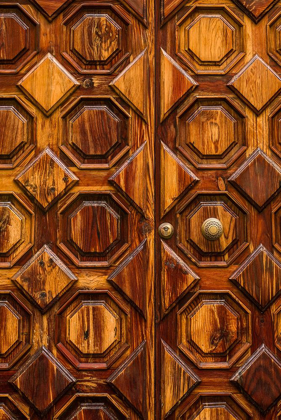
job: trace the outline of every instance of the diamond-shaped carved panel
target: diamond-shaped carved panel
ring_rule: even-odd
[[[254,405],[264,414],[270,410],[275,405],[276,405],[281,396],[281,361],[263,344],[254,352],[250,358],[238,371],[230,380],[237,385],[242,392],[246,394]]]
[[[239,402],[238,398],[234,395],[219,393],[218,395],[205,393],[203,394],[199,394],[180,414],[178,418],[181,420],[241,420],[249,420],[253,417],[251,412],[243,405]]]
[[[9,74],[18,73],[22,67],[26,65],[38,52],[39,48],[38,36],[39,28],[39,23],[28,13],[26,9],[19,4],[9,4],[1,1],[0,8],[0,74]]]
[[[279,192],[281,187],[281,168],[260,149],[256,149],[248,159],[244,163],[229,179],[229,180],[241,193],[245,195],[248,200],[261,212]]]
[[[234,0],[234,2],[244,10],[256,23],[261,19],[262,19],[265,14],[276,4],[278,0]]]
[[[267,249],[261,244],[243,263],[231,276],[230,278],[257,306],[261,311],[265,311],[281,293],[281,265]]]
[[[72,386],[73,386],[76,380],[60,363],[53,355],[50,351],[43,346],[43,347],[32,356],[9,381],[31,404],[37,412],[38,412],[42,415],[46,414],[59,398]],[[38,384],[37,378],[41,378]]]
[[[60,296],[68,290],[77,279],[73,274],[52,251],[46,244],[15,274],[12,278],[16,284],[39,308],[42,312],[46,312],[55,302]]]
[[[250,312],[232,293],[204,292],[197,292],[183,307],[178,313],[178,345],[182,352],[188,356],[199,368],[210,369],[228,369],[242,356],[251,345],[251,316]]]
[[[49,53],[19,81],[18,85],[28,96],[48,117],[61,103],[69,95],[79,86],[79,82],[62,66],[54,56]]]
[[[191,68],[194,72],[204,74],[225,74],[245,55],[244,50],[244,22],[238,18],[237,14],[233,14],[230,8],[220,5],[213,5],[207,7],[203,5],[198,5],[190,8],[183,16],[178,18],[176,25],[176,53],[179,59]]]
[[[65,419],[80,420],[128,420],[128,415],[121,406],[115,399],[115,398],[108,394],[90,394],[92,393],[83,394],[77,393],[65,404],[62,409],[55,413],[54,420],[63,420]]]
[[[39,6],[39,9],[44,13],[47,18],[51,20],[67,6],[71,1],[72,0],[31,0],[35,5]]]
[[[62,143],[60,147],[67,156],[80,168],[106,168],[110,167],[118,161],[130,148],[130,116],[113,97],[105,96],[97,97],[81,97],[73,101],[65,106],[61,113],[63,129]]]
[[[257,114],[261,113],[266,107],[278,94],[281,88],[281,78],[268,66],[266,62],[257,55],[255,55],[249,63],[236,75],[233,78],[227,85],[232,88]]]
[[[80,73],[84,74],[110,74],[116,71],[118,68],[130,55],[129,51],[128,26],[131,23],[123,11],[122,7],[109,4],[92,2],[78,5],[74,7],[64,20],[62,26],[63,33],[62,54],[65,59]]]
[[[162,367],[161,378],[162,376],[161,385],[162,414],[162,418],[168,417],[176,408],[193,390],[201,382],[200,378],[196,375],[194,373],[162,339],[161,342],[161,363]],[[176,382],[177,386],[174,386]]]
[[[130,333],[128,329],[130,318],[125,306],[108,291],[79,291],[58,310],[56,322],[56,345],[65,357],[79,370],[85,370],[107,369],[120,358],[121,355],[129,348],[130,338]]]
[[[19,184],[36,202],[45,212],[70,188],[79,180],[59,159],[49,148],[47,148],[32,161],[28,165],[15,179]]]
[[[13,399],[10,395],[6,394],[0,394],[0,419],[3,420],[30,420],[30,419],[29,415],[25,412],[23,408],[19,406],[19,404],[13,400]]]

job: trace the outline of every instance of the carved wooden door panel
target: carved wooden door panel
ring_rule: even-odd
[[[281,213],[280,198],[281,170],[280,121],[281,57],[280,50],[281,2],[240,0],[228,1],[196,0],[192,1],[162,0],[157,10],[157,95],[157,178],[160,192],[157,196],[157,225],[170,223],[175,230],[170,240],[164,237],[172,232],[170,226],[162,227],[163,238],[157,241],[157,379],[157,419],[204,420],[281,419],[281,300],[280,296],[281,264]]]
[[[153,96],[154,68],[154,9],[152,0],[81,1],[45,0],[0,1],[0,323],[0,419],[87,419],[104,420],[153,418],[154,408],[154,294],[154,212],[153,208],[154,116]]]

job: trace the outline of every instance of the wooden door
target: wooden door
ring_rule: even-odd
[[[172,238],[157,240],[157,373],[156,377],[157,419],[204,420],[281,419],[281,300],[280,296],[281,266],[281,212],[280,199],[281,171],[280,120],[281,57],[280,48],[281,6],[280,1],[222,0],[203,0],[197,1],[163,0],[156,10],[157,22],[157,125],[156,184],[160,191],[157,195],[157,225],[168,222],[175,228]]]
[[[0,324],[0,419],[87,419],[104,420],[153,418],[154,408],[154,280],[154,215],[153,210],[154,114],[153,84],[154,80],[154,9],[152,0],[75,1],[51,0],[0,1]]]

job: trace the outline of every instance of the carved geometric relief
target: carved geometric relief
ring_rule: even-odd
[[[233,101],[226,97],[212,97],[198,97],[186,106],[177,116],[178,131],[177,142],[177,149],[198,168],[225,168],[230,166],[246,149],[245,114]]]
[[[84,191],[71,195],[69,200],[59,211],[59,230],[58,245],[69,257],[77,266],[109,266],[128,248],[130,241],[129,221],[130,215],[129,211],[116,195],[106,192],[99,193],[95,192]]]
[[[47,18],[50,20],[54,19],[70,2],[71,4],[71,0],[31,0]]]
[[[148,77],[147,72],[148,68],[147,51],[145,50],[137,56],[110,84],[112,87],[138,114],[144,118],[146,118],[147,99],[148,83]]]
[[[128,26],[130,22],[125,15],[120,7],[108,4],[95,4],[91,3],[79,5],[75,7],[63,22],[63,37],[64,41],[62,54],[79,73],[98,74],[111,74],[119,67],[121,63],[129,57],[127,36]]]
[[[69,388],[73,386],[76,380],[61,364],[53,355],[50,351],[43,346],[25,363],[9,381],[29,402],[38,413],[42,416],[46,414],[55,403]],[[41,378],[38,384],[37,378]]]
[[[256,23],[263,18],[266,13],[279,1],[277,0],[258,0],[260,1],[252,0],[234,0],[235,3],[242,8],[242,10],[250,16]]]
[[[18,73],[20,69],[36,55],[39,49],[38,40],[38,36],[39,24],[23,7],[18,4],[0,4],[0,73]]]
[[[79,180],[60,160],[48,147],[34,159],[28,165],[15,179],[15,180],[29,195],[45,212],[70,188]]]
[[[200,180],[194,175],[190,169],[185,166],[181,160],[161,141],[161,191],[160,195],[161,199],[161,216],[168,212],[176,200],[190,189],[193,185]]]
[[[273,315],[274,325],[274,332],[275,344],[278,349],[281,350],[281,306],[280,306],[274,311]]]
[[[261,150],[259,148],[254,151],[244,163],[228,180],[258,209],[259,213],[268,205],[279,192],[281,187],[281,168]]]
[[[178,345],[182,352],[187,356],[199,367],[205,369],[228,369],[251,347],[251,312],[230,292],[222,292],[206,291],[204,292],[197,292],[183,307],[178,313]]]
[[[262,344],[252,355],[248,361],[241,367],[231,379],[231,382],[237,385],[240,390],[244,393],[264,416],[280,399],[281,395],[281,361],[271,352],[269,348]]]
[[[269,116],[269,140],[271,149],[281,158],[281,104],[279,104],[273,111]],[[281,26],[281,21],[280,24]]]
[[[212,6],[208,7],[204,6],[194,6],[180,19],[176,22],[176,52],[179,58],[193,70],[197,73],[224,74],[228,72],[244,55],[243,23],[229,8],[222,6]]]
[[[220,395],[209,394],[201,394],[195,398],[192,402],[184,411],[180,413],[179,418],[181,420],[250,420],[253,416],[251,412],[243,405],[239,401],[235,395],[227,394],[218,394]]]
[[[68,290],[77,279],[73,274],[52,251],[47,245],[44,245],[12,278],[16,284],[32,301],[44,313],[51,307],[60,296]]]
[[[279,204],[274,208],[272,215],[272,233],[273,239],[272,237],[273,242],[273,246],[280,252],[281,252],[281,228],[280,230],[281,222],[281,203],[277,203]]]
[[[100,97],[81,97],[73,101],[63,109],[61,114],[62,122],[62,142],[61,149],[75,164],[78,168],[105,168],[113,166],[130,148],[130,116],[118,103],[114,98],[110,97],[98,96]]]
[[[27,156],[34,147],[35,138],[34,115],[18,97],[8,97],[0,99],[0,124],[1,128],[0,137],[0,168],[12,168],[14,167]]]
[[[137,16],[143,18],[146,22],[147,15],[146,17],[147,9],[147,0],[120,0],[125,4],[126,4],[132,8],[137,14]]]
[[[161,382],[162,418],[168,417],[175,409],[193,390],[201,381],[199,377],[193,373],[191,369],[184,364],[184,363],[168,345],[162,340],[161,341],[162,380]]]
[[[0,369],[9,369],[31,348],[32,332],[32,314],[18,298],[11,292],[1,291],[0,296]]]
[[[198,282],[200,278],[188,266],[164,241],[161,241],[161,269],[162,267],[161,276],[161,295],[162,293],[161,304],[162,316],[168,313],[176,303],[192,289]]]
[[[118,300],[114,298],[112,294],[106,291],[79,291],[58,311],[56,322],[56,342],[59,349],[70,362],[79,370],[107,369],[129,348],[129,334],[128,329],[129,317],[127,312]]]
[[[257,306],[263,313],[281,293],[281,265],[267,249],[261,244],[243,263],[231,276],[229,279],[233,281]]]
[[[125,361],[106,381],[113,386],[115,390],[125,397],[126,401],[137,411],[141,418],[146,418],[146,397],[145,399],[146,391],[146,343],[144,340]],[[129,387],[128,384],[132,384]]]
[[[52,114],[53,112],[64,100],[68,96],[79,86],[79,82],[68,72],[52,54],[48,53],[45,57],[22,78],[18,83],[18,85],[23,91],[41,110],[44,113],[48,116]]]
[[[14,193],[1,193],[0,196],[0,267],[11,267],[32,247],[34,238],[33,212],[27,204],[19,196]]]
[[[163,121],[183,98],[185,97],[187,93],[195,89],[198,84],[194,79],[190,77],[188,73],[183,70],[161,47],[161,65],[160,88],[161,92],[160,94],[161,102],[160,107],[161,117],[161,121]]]
[[[239,73],[235,75],[228,85],[231,88],[246,102],[248,106],[252,108],[255,113],[260,114],[278,94],[281,88],[281,79],[277,73],[273,69],[268,66],[268,64],[257,55],[255,55],[246,66],[243,67]],[[267,87],[261,89],[261,86]]]
[[[28,414],[20,407],[19,408],[19,404],[15,402],[12,398],[12,397],[7,394],[0,394],[0,419],[3,420],[29,420],[30,418]]]
[[[281,41],[280,32],[281,16],[281,12],[279,11],[269,22],[267,25],[267,48],[269,56],[274,59],[277,64],[281,65]]]
[[[146,286],[147,279],[143,273],[143,267],[148,267],[148,252],[146,238],[110,275],[107,280],[141,313],[146,318],[146,307],[147,303]]]
[[[198,266],[227,266],[248,246],[246,225],[247,219],[247,212],[236,200],[234,201],[228,193],[217,193],[214,192],[206,194],[197,193],[186,202],[178,212],[178,247],[192,259]],[[219,220],[223,227],[222,235],[217,239],[213,241],[206,239],[201,232],[201,227],[205,221],[210,218],[214,218]]]
[[[145,142],[117,171],[109,180],[122,192],[125,192],[126,196],[134,202],[142,213],[146,213],[147,199],[147,148]],[[132,179],[135,181],[132,184]]]
[[[66,404],[63,408],[56,413],[53,419],[58,420],[70,419],[75,420],[124,420],[128,419],[128,415],[121,406],[111,395],[107,394],[93,394],[89,393],[85,394],[79,393],[73,396]]]

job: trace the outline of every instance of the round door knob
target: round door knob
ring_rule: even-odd
[[[172,237],[174,233],[174,227],[169,223],[162,223],[159,227],[158,231],[161,238],[168,239]]]
[[[209,218],[204,221],[201,227],[201,231],[204,237],[208,240],[213,241],[217,240],[222,236],[223,232],[223,227],[221,223],[218,219],[214,218]]]

